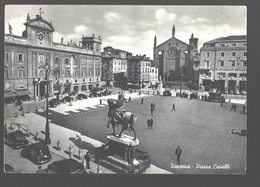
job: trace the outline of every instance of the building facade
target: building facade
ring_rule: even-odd
[[[196,58],[198,53],[198,38],[194,38],[192,34],[188,44],[176,38],[175,37],[175,27],[173,24],[172,33],[172,37],[167,40],[161,44],[157,46],[157,39],[155,35],[154,42],[154,50],[153,48],[155,66],[159,69],[159,81],[163,81],[164,85],[169,84],[169,88],[172,84],[170,83],[183,81],[186,82],[197,82],[194,79],[194,65],[198,59]]]
[[[128,58],[128,81],[128,85],[133,87],[148,86],[150,85],[152,81],[156,81],[157,79],[154,78],[154,72],[152,74],[153,76],[151,77],[151,71],[152,61],[151,59],[146,57],[146,55],[140,56],[142,55],[138,55]],[[157,72],[157,68],[153,68],[153,70],[156,70],[156,74]]]
[[[203,46],[200,51],[200,65],[198,66],[199,70],[199,85],[202,90],[210,91],[212,87],[215,87],[223,92],[236,93],[242,92],[247,90],[247,35],[241,35],[239,36],[231,36],[218,38],[214,40],[206,42]]]
[[[109,46],[104,48],[104,52],[102,52],[102,68],[103,66],[102,73],[102,79],[103,81],[107,81],[107,84],[121,85],[125,85],[126,84],[127,70],[128,65],[127,64],[127,58],[131,57],[132,55],[133,54],[119,49],[114,49],[113,47]]]
[[[82,37],[82,41],[77,45],[71,41],[65,44],[62,37],[60,43],[53,42],[53,36],[54,28],[51,22],[48,22],[38,15],[32,20],[28,14],[25,24],[25,30],[22,34],[22,36],[14,36],[9,28],[9,34],[5,34],[5,61],[4,76],[5,90],[13,92],[20,89],[27,90],[27,94],[31,94],[35,99],[44,97],[46,93],[45,68],[46,63],[48,63],[50,69],[49,74],[49,95],[68,93],[72,91],[85,91],[99,86],[101,79],[102,62],[101,49],[101,38],[93,36],[91,37]]]

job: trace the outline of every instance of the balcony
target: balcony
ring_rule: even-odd
[[[212,68],[209,66],[198,66],[198,69],[203,70],[210,70]]]

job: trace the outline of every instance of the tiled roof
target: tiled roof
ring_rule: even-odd
[[[205,44],[209,44],[222,42],[235,41],[246,41],[247,39],[247,35],[234,35],[226,37],[222,37],[206,42],[205,43]]]

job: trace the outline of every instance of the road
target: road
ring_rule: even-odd
[[[240,131],[246,129],[246,115],[240,113],[242,110],[242,105],[238,105],[237,112],[230,111],[231,104],[226,102],[222,108],[219,103],[217,103],[171,97],[155,96],[151,95],[144,98],[144,104],[141,104],[140,98],[134,100],[124,106],[124,110],[134,112],[138,117],[135,127],[137,133],[137,137],[140,141],[138,148],[149,152],[153,165],[178,174],[225,174],[244,173],[246,166],[246,136],[239,135]],[[59,108],[51,111],[50,120],[56,124],[79,132],[82,134],[105,143],[107,143],[106,134],[113,132],[111,128],[106,128],[108,110],[104,100],[102,105],[98,105],[94,107],[88,107],[78,108],[77,111],[67,110],[65,115],[58,112]],[[174,153],[175,149],[178,145],[182,147],[181,164],[182,167],[190,166],[190,169],[184,168],[179,168],[175,165],[177,162]],[[148,118],[153,118],[154,122],[153,129],[148,130],[146,122]],[[150,103],[155,101],[156,109],[153,116],[150,115]],[[125,130],[124,134],[133,136],[133,132]],[[171,111],[172,103],[175,103],[176,111]],[[120,125],[115,129],[118,133],[121,129]],[[216,170],[216,165],[223,168]],[[44,112],[38,114],[44,116]],[[235,133],[231,134],[232,128]]]

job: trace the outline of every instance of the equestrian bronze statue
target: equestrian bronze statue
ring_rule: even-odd
[[[134,141],[136,138],[136,133],[134,128],[134,124],[137,118],[137,116],[130,112],[119,110],[126,103],[126,99],[123,94],[122,92],[118,97],[118,99],[115,103],[112,99],[108,99],[109,112],[108,113],[108,118],[107,128],[109,128],[109,125],[112,124],[113,131],[113,135],[116,136],[115,130],[114,128],[116,124],[122,125],[122,129],[118,136],[116,137],[121,137],[122,132],[128,128],[134,132]]]

